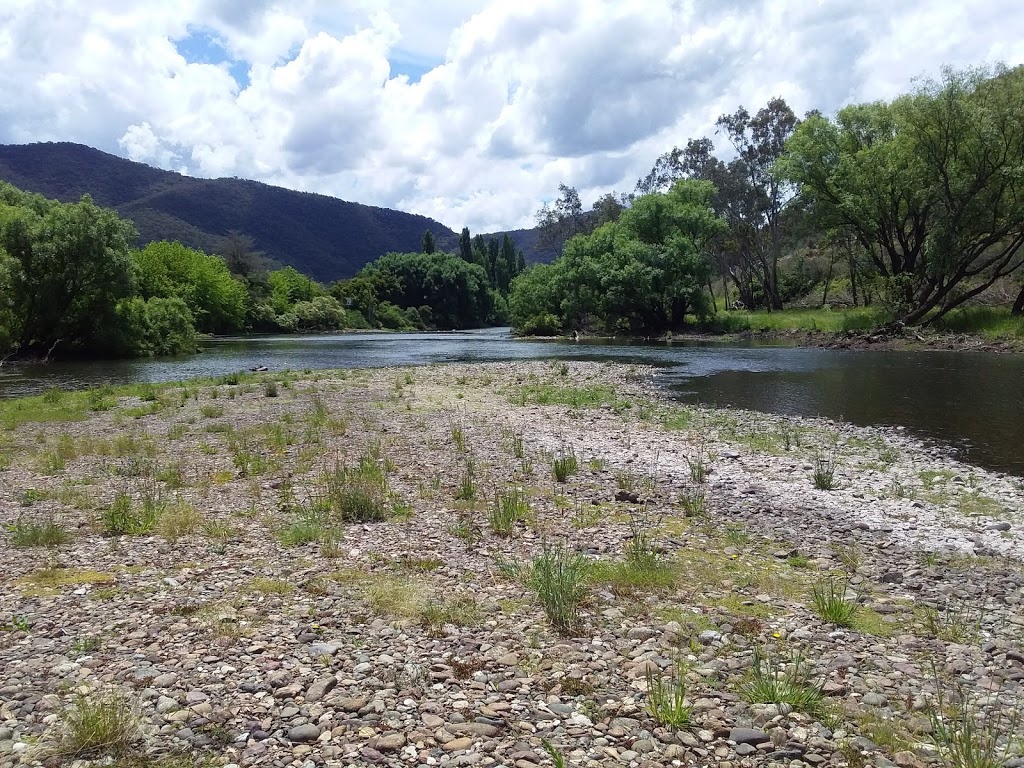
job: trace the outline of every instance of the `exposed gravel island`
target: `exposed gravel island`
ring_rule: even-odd
[[[2,405],[0,423],[0,768],[22,765],[215,766],[504,765],[669,766],[958,766],[954,752],[968,744],[985,747],[996,765],[1020,765],[1024,687],[1024,490],[1019,479],[964,465],[898,431],[736,411],[682,408],[658,391],[647,368],[611,364],[533,362],[242,376],[119,392],[58,393]],[[111,726],[99,741],[82,726],[93,719]]]

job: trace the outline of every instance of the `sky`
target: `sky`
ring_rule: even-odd
[[[815,107],[829,115],[846,103],[892,98],[912,88],[915,78],[940,76],[941,68],[1024,63],[1024,4],[1017,0],[445,0],[179,0],[149,3],[131,0],[0,0],[0,143],[73,141],[158,167],[202,177],[235,176],[430,216],[457,231],[467,225],[475,233],[531,226],[540,204],[556,196],[560,182],[576,187],[587,206],[606,191],[630,192],[660,154],[692,137],[710,136],[723,154],[728,146],[715,132],[715,119],[742,106],[753,112],[778,95],[800,115]]]

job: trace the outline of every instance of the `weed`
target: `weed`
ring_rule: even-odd
[[[421,626],[429,632],[435,634],[441,631],[445,625],[453,625],[459,627],[469,627],[479,624],[484,616],[483,611],[478,601],[470,595],[460,595],[449,599],[435,600],[427,600],[419,611],[419,618]]]
[[[277,595],[282,595],[289,594],[294,591],[295,587],[291,583],[280,580],[258,577],[251,580],[249,587],[251,591],[266,595],[270,594]]]
[[[570,448],[567,453],[564,449],[560,449],[559,455],[552,460],[552,469],[554,477],[557,481],[563,483],[567,481],[570,476],[576,474],[579,468],[578,460],[574,451]]]
[[[152,530],[156,522],[158,514],[158,509],[155,499],[151,497],[144,498],[141,511],[135,511],[131,496],[125,492],[118,492],[113,501],[100,515],[100,523],[103,534],[108,536],[137,535],[147,533]]]
[[[472,458],[467,458],[464,468],[459,487],[455,495],[456,500],[469,501],[475,500],[477,494],[477,490],[475,476],[475,465]]]
[[[820,452],[816,453],[812,475],[813,486],[817,489],[830,491],[836,489],[835,475],[838,464],[838,454],[834,448],[826,454]]]
[[[698,445],[697,449],[694,455],[685,457],[689,470],[691,479],[694,483],[703,484],[707,479],[709,472],[709,464],[704,442],[703,438]]]
[[[19,516],[17,520],[7,527],[11,538],[11,545],[15,547],[56,547],[70,542],[72,538],[71,534],[62,526],[52,520],[42,522],[28,521]]]
[[[571,552],[560,546],[545,545],[540,554],[536,555],[527,566],[502,559],[497,564],[502,573],[519,581],[535,593],[553,627],[560,632],[570,633],[580,625],[580,609],[587,596],[590,571],[588,560],[582,554]]]
[[[801,555],[794,555],[786,558],[786,563],[791,567],[799,569],[806,569],[811,567],[811,561],[807,556]]]
[[[218,418],[224,416],[224,408],[220,406],[207,404],[200,406],[200,413],[205,418]]]
[[[706,492],[701,486],[696,488],[688,489],[679,497],[679,503],[686,517],[704,517],[707,511],[706,502]]]
[[[112,689],[105,692],[78,696],[73,705],[63,712],[55,733],[45,740],[41,746],[41,752],[47,758],[56,758],[68,760],[111,755],[118,756],[126,754],[139,739],[141,735],[137,705],[125,693]]]
[[[274,381],[267,381],[264,385],[264,396],[268,398],[275,398],[279,396],[278,384]]]
[[[830,576],[813,585],[811,595],[812,605],[816,613],[824,620],[841,627],[851,627],[857,610],[856,603],[847,600],[846,595],[849,582],[845,578]]]
[[[507,536],[511,535],[517,523],[526,521],[530,513],[529,498],[522,488],[510,488],[497,495],[489,510],[488,519],[489,526],[494,533],[500,536]]]
[[[836,559],[846,568],[852,572],[856,572],[860,567],[863,561],[863,552],[855,543],[848,545],[834,545],[832,548]]]
[[[1001,768],[1008,763],[1015,751],[1024,747],[1024,736],[1021,729],[1022,721],[1021,708],[1016,708],[1011,711],[1000,707],[993,711],[986,711],[979,705],[972,702],[960,685],[947,692],[945,684],[933,668],[937,691],[935,700],[927,710],[933,740],[940,754],[951,768]]]
[[[685,666],[681,661],[676,667],[671,677],[666,678],[649,668],[646,673],[647,693],[647,707],[650,714],[659,725],[678,729],[689,725],[692,713],[692,707],[686,703]]]
[[[812,680],[802,655],[791,655],[786,663],[781,662],[772,655],[767,648],[755,647],[753,664],[746,680],[739,686],[739,692],[749,703],[788,704],[800,712],[815,715],[821,712],[824,698],[824,694],[820,685]]]
[[[983,607],[973,608],[969,603],[948,599],[941,608],[922,606],[915,611],[922,625],[923,634],[952,643],[965,644],[974,642],[980,635]]]
[[[180,537],[193,534],[201,527],[203,521],[202,516],[193,504],[183,499],[177,499],[174,503],[163,508],[156,523],[156,530],[164,538],[172,542],[177,541]]]

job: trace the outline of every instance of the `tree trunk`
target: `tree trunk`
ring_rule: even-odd
[[[712,280],[709,276],[707,285],[712,301],[713,307],[713,311],[716,315],[718,312],[717,301],[714,292]]]
[[[1018,317],[1024,315],[1024,288],[1023,286],[1013,305],[1011,312],[1011,316]]]
[[[726,312],[731,309],[729,295],[726,279],[724,274],[722,275],[723,293],[723,299]]]
[[[850,279],[852,299],[854,308],[858,306],[857,281],[855,260],[851,252],[848,258],[849,273]]]

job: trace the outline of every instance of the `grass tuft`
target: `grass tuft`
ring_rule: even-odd
[[[580,610],[587,597],[591,566],[585,556],[579,553],[571,552],[561,546],[545,545],[540,553],[527,565],[501,559],[496,563],[503,574],[519,581],[535,593],[553,627],[559,632],[570,633],[579,627],[581,621]]]
[[[786,663],[781,662],[766,649],[755,648],[752,668],[747,678],[739,687],[739,694],[750,703],[779,704],[788,704],[796,710],[811,715],[821,714],[824,700],[824,694],[820,685],[812,680],[804,659],[799,655],[791,655]]]
[[[42,744],[41,751],[45,757],[66,760],[111,756],[118,757],[126,755],[141,737],[140,721],[135,702],[121,691],[113,689],[104,692],[79,696],[71,706],[62,713],[56,732]]]
[[[72,535],[61,525],[51,520],[42,522],[28,521],[20,517],[8,527],[11,539],[11,545],[18,548],[37,547],[56,547],[66,544],[72,540]]]
[[[843,577],[828,576],[812,586],[811,598],[814,611],[824,620],[841,627],[852,627],[857,610],[856,604],[846,599],[846,594],[849,582]]]

